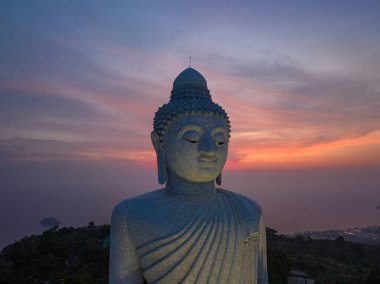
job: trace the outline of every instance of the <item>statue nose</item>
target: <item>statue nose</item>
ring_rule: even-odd
[[[200,154],[204,154],[213,155],[216,153],[216,149],[215,144],[210,134],[205,134],[199,142],[198,151]]]

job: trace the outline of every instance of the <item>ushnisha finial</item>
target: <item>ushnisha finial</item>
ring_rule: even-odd
[[[177,118],[183,115],[209,115],[218,117],[225,121],[229,133],[230,131],[230,121],[227,114],[223,108],[212,100],[210,93],[207,87],[207,82],[201,73],[190,67],[179,74],[174,81],[169,102],[160,107],[155,114],[153,126],[155,132],[159,135],[161,144],[163,141],[163,136],[170,124]]]
[[[192,58],[190,55],[189,60],[189,68],[191,68]]]

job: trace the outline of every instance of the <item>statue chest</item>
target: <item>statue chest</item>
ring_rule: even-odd
[[[209,282],[222,283],[222,279],[229,279],[230,283],[235,283],[240,278],[247,266],[251,267],[253,263],[257,262],[257,254],[259,235],[258,225],[259,221],[258,212],[250,202],[231,193],[220,192],[215,197],[197,202],[167,203],[165,207],[161,205],[156,208],[151,208],[155,214],[151,215],[140,216],[140,220],[129,220],[131,237],[135,246],[135,251],[143,270],[144,277],[150,283],[174,283],[185,282],[192,283],[196,282],[203,283]]]

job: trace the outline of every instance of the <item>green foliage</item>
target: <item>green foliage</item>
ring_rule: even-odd
[[[108,260],[109,250],[100,245],[100,241],[109,235],[109,225],[97,226],[91,221],[88,227],[75,229],[71,227],[59,229],[55,227],[46,231],[41,236],[33,236],[25,238],[3,249],[0,256],[0,283],[5,284],[10,283],[14,284],[43,283],[48,280],[48,283],[82,284],[103,283],[107,283],[108,275]]]
[[[268,254],[268,263],[269,277],[278,277],[283,274],[277,263],[270,259],[272,254],[274,258],[280,258],[273,253],[282,252],[286,259],[287,266],[293,270],[299,270],[304,272],[316,279],[316,283],[332,284],[341,283],[349,284],[372,283],[380,283],[376,277],[379,277],[378,271],[380,267],[380,246],[369,245],[349,242],[340,237],[335,240],[314,240],[299,235],[294,238],[290,238],[282,235],[277,235],[275,231],[271,230],[267,230]],[[275,282],[277,283],[287,283],[286,282]]]
[[[380,272],[378,268],[372,268],[366,282],[364,283],[369,284],[379,284],[380,282]]]
[[[288,261],[286,256],[283,252],[276,250],[269,250],[267,251],[268,263],[268,273],[269,283],[274,284],[280,284],[287,283],[287,279],[289,274],[290,269]]]
[[[109,225],[96,226],[94,222],[89,222],[88,226],[83,228],[53,228],[46,231],[41,235],[26,237],[3,249],[0,255],[0,284],[34,284],[45,283],[88,284],[93,283],[104,284],[108,283],[108,258],[109,250],[105,247],[109,242],[108,238],[110,230]],[[341,283],[369,284],[380,283],[380,246],[374,246],[354,243],[346,241],[341,237],[333,241],[323,240],[314,240],[300,236],[292,238],[277,234],[275,230],[267,228],[268,256],[268,269],[269,283],[274,284],[287,283],[287,279],[291,269],[303,271],[315,279],[317,283],[332,284]]]

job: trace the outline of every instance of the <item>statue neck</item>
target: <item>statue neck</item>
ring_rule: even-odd
[[[207,182],[203,183],[198,183],[189,181],[182,178],[174,174],[169,173],[165,189],[171,193],[181,195],[206,195],[216,193],[216,190],[214,181]]]

